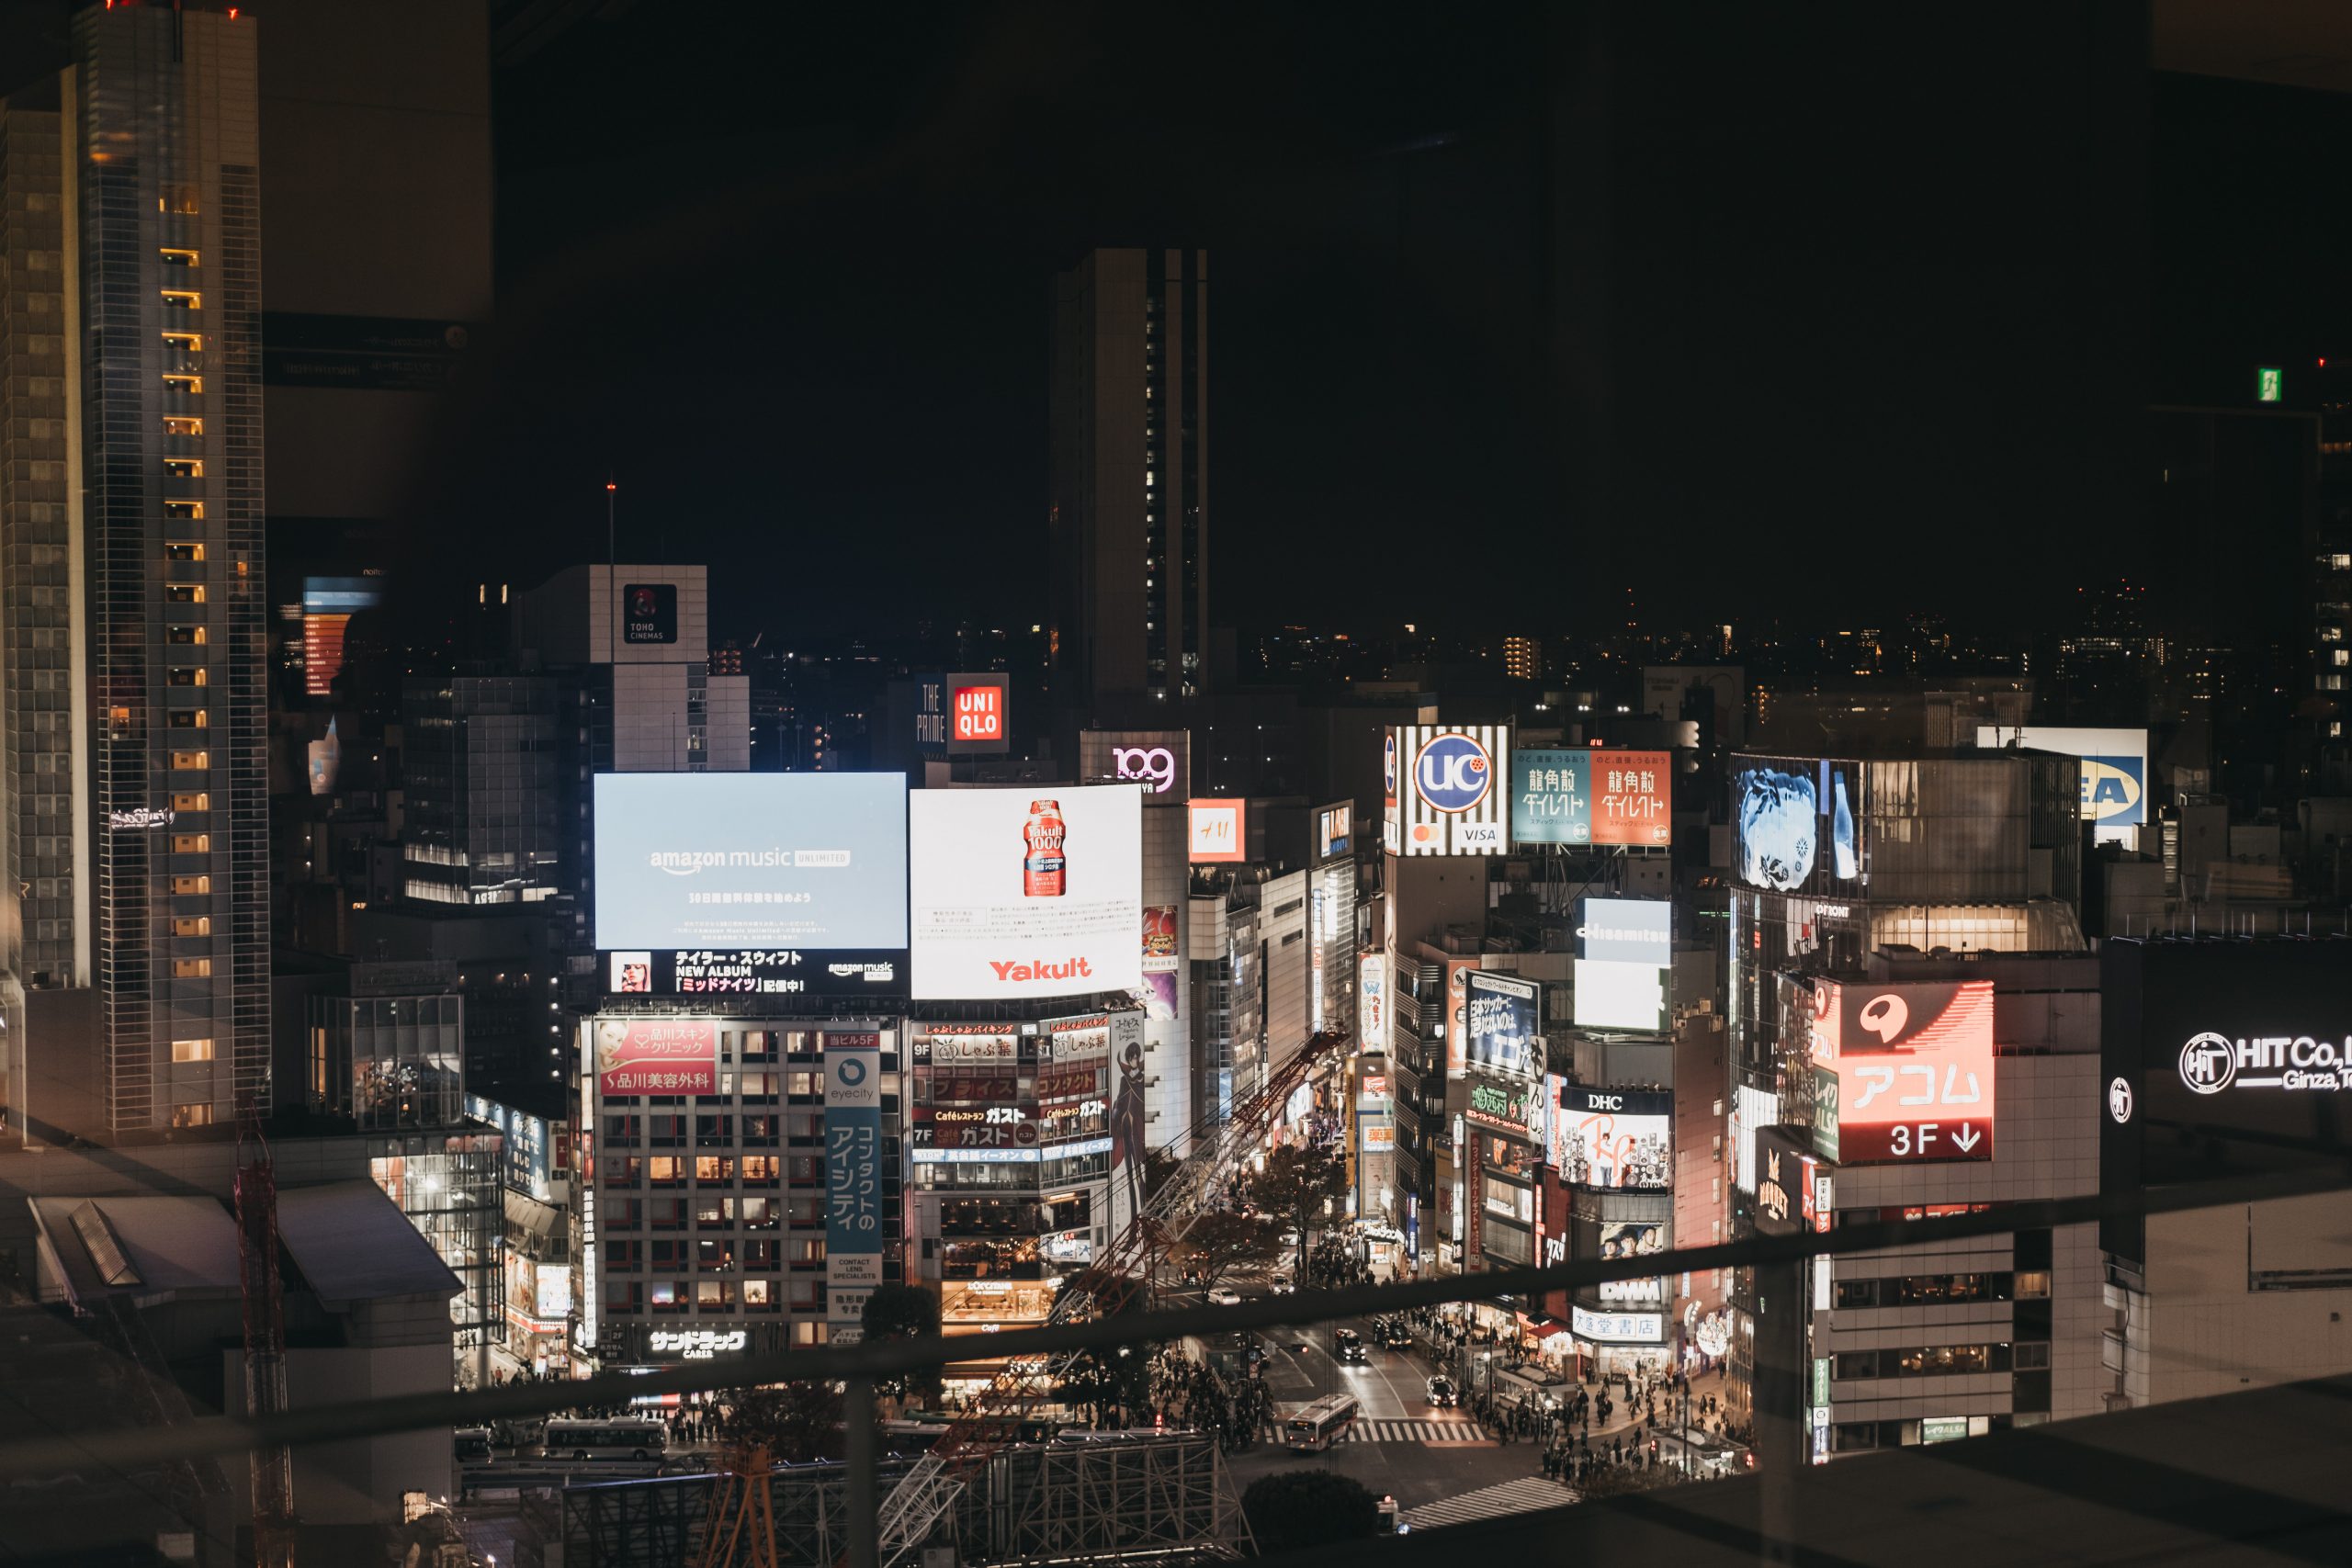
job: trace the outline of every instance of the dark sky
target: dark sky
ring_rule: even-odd
[[[821,6],[663,3],[605,7],[496,73],[501,299],[492,378],[447,431],[413,537],[449,580],[536,578],[603,551],[603,475],[621,478],[623,556],[710,561],[723,633],[900,627],[921,617],[1008,625],[1043,615],[1046,309],[1049,276],[1091,243],[1199,243],[1213,251],[1211,502],[1219,619],[1587,631],[1634,594],[1645,620],[1880,624],[1917,609],[1951,613],[1957,624],[2031,625],[2139,547],[2148,471],[2139,412],[2152,396],[2234,396],[2244,367],[2352,334],[2339,270],[2351,221],[2326,194],[2352,148],[2344,98],[2145,74],[2129,6],[2018,5],[1952,17],[1925,7],[1681,11],[1634,6]]]

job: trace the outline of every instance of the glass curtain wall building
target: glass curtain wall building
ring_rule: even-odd
[[[267,1100],[269,1066],[263,485],[255,23],[231,16],[173,9],[88,6],[74,21],[74,64],[62,76],[65,382],[82,463],[68,493],[67,557],[84,567],[70,674],[93,705],[75,779],[87,784],[86,926],[74,934],[98,995],[104,1118],[109,1134],[229,1121],[242,1094]]]

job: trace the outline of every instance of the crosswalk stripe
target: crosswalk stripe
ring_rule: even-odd
[[[1476,1422],[1421,1419],[1360,1419],[1351,1425],[1342,1440],[1382,1442],[1420,1442],[1476,1440],[1486,1436]]]

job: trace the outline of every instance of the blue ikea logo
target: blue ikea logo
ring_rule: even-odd
[[[1414,784],[1422,799],[1436,811],[1453,813],[1475,808],[1487,795],[1492,782],[1492,771],[1487,749],[1464,734],[1442,734],[1428,741],[1415,761]]]
[[[2112,826],[2138,825],[2143,822],[2143,760],[2137,757],[2085,757],[2080,760],[2081,775],[2080,815],[2083,819]]]

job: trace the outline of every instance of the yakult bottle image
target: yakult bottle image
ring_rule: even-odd
[[[1025,897],[1062,897],[1066,892],[1065,825],[1057,799],[1033,800],[1024,829],[1023,889]]]

